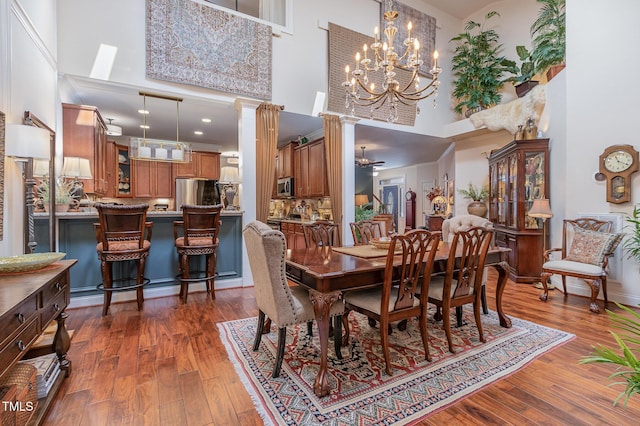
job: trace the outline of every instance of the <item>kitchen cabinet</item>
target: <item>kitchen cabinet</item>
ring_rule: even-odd
[[[191,162],[187,163],[174,163],[174,176],[177,178],[194,178],[219,179],[220,175],[220,154],[214,152],[192,151],[191,156]]]
[[[295,194],[296,198],[301,198],[322,197],[327,195],[327,181],[325,161],[324,142],[324,138],[294,148],[294,176]]]
[[[296,223],[283,221],[280,226],[286,240],[286,245],[288,249],[305,248],[306,246],[303,228],[301,223]]]
[[[543,260],[543,220],[528,215],[534,200],[549,197],[548,139],[534,139],[532,140],[515,140],[501,148],[492,152],[489,158],[490,198],[489,199],[489,218],[495,227],[495,241],[497,245],[511,249],[507,256],[507,260],[510,266],[510,278],[516,282],[529,283],[539,281]]]
[[[85,193],[94,193],[100,195],[104,195],[108,192],[106,172],[106,157],[107,141],[106,126],[97,108],[92,106],[69,104],[63,103],[63,157],[70,157],[89,158],[93,179],[82,179]]]
[[[173,164],[169,162],[138,160],[131,161],[131,178],[132,196],[139,198],[172,198],[174,194]]]
[[[277,153],[276,166],[276,179],[279,178],[292,177],[294,174],[294,149],[298,146],[297,142],[291,142],[278,149]]]
[[[117,150],[115,141],[107,141],[105,152],[105,184],[106,190],[104,196],[110,198],[116,197],[116,189],[118,185],[118,161],[116,152]]]
[[[129,150],[128,146],[116,144],[116,154],[115,156],[117,167],[116,171],[115,188],[116,197],[133,197],[132,178],[131,161],[129,157]]]

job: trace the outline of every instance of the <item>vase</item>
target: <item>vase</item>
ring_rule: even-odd
[[[488,209],[485,203],[484,203],[480,201],[473,201],[467,205],[467,212],[472,215],[475,215],[481,217],[486,217],[486,216]]]
[[[518,97],[520,98],[524,96],[532,89],[536,86],[537,86],[539,82],[534,80],[530,80],[521,83],[515,86],[515,90]]]

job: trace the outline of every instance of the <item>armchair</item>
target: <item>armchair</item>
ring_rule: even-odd
[[[623,234],[610,233],[611,227],[611,222],[598,220],[590,218],[582,218],[563,221],[562,247],[546,250],[544,254],[545,261],[542,268],[541,281],[545,291],[538,297],[543,301],[548,300],[548,280],[554,273],[562,276],[563,293],[567,296],[566,276],[582,279],[591,289],[590,308],[591,312],[599,313],[600,309],[596,301],[601,285],[602,285],[605,307],[608,303],[607,292],[607,272],[608,258],[613,252],[621,241]],[[560,259],[552,259],[552,253],[560,253]]]

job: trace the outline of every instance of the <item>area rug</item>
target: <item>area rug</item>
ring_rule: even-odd
[[[426,361],[417,322],[412,319],[404,332],[394,328],[389,340],[394,376],[387,376],[380,341],[379,330],[370,326],[365,316],[350,312],[351,337],[348,346],[342,349],[343,359],[337,359],[330,340],[328,371],[331,394],[320,399],[313,392],[313,385],[319,365],[319,344],[315,327],[313,337],[308,337],[305,325],[288,328],[285,355],[280,376],[272,379],[277,341],[277,330],[273,325],[270,333],[263,335],[259,350],[254,352],[252,348],[257,322],[256,317],[218,324],[221,338],[238,373],[266,424],[289,425],[402,425],[414,423],[515,372],[546,352],[571,340],[574,335],[511,317],[514,326],[509,329],[500,327],[496,312],[481,316],[487,343],[480,343],[472,314],[469,309],[465,311],[464,326],[452,329],[456,354],[449,353],[442,323],[429,323],[431,363]]]

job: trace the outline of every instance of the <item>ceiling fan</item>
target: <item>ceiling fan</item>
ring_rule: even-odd
[[[362,157],[355,160],[355,165],[356,165],[363,168],[368,167],[386,163],[384,162],[386,161],[372,161],[365,157],[365,146],[361,146],[362,152]]]

